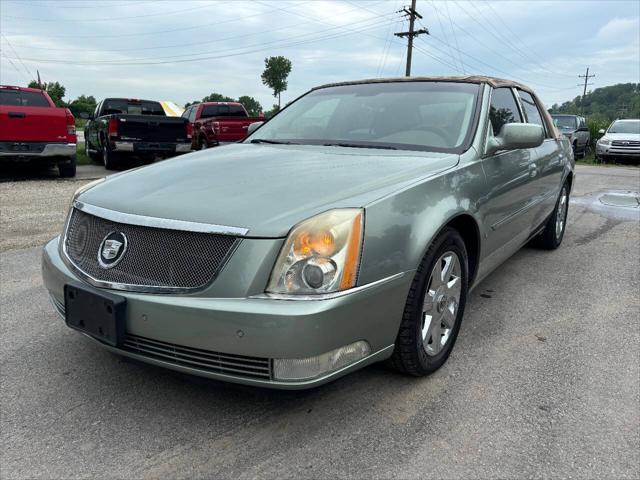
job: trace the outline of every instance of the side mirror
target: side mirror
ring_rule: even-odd
[[[80,112],[79,117],[83,119],[91,120],[93,116],[93,115],[87,112]]]
[[[258,118],[263,119],[265,118],[265,115],[263,111],[260,111],[258,115]]]
[[[487,154],[492,154],[500,150],[510,150],[534,148],[542,144],[544,137],[544,131],[541,125],[523,123],[509,123],[502,126],[499,136],[490,138],[487,147]]]
[[[250,135],[261,126],[265,123],[261,121],[262,122],[254,122],[249,125],[247,131],[247,136]]]
[[[603,129],[601,129],[597,132],[601,135],[604,135],[605,134],[605,130]]]

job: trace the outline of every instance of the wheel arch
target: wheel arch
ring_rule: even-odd
[[[461,213],[449,219],[441,228],[433,238],[436,238],[439,233],[446,227],[450,227],[456,230],[464,240],[467,251],[469,272],[469,280],[468,284],[472,285],[477,275],[479,264],[481,248],[481,236],[479,227],[475,218],[471,215],[467,213]]]

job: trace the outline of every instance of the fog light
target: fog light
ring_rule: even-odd
[[[332,372],[356,362],[364,358],[370,354],[370,345],[365,341],[359,341],[313,357],[297,359],[274,359],[273,363],[274,379],[278,380],[287,381],[310,380]]]

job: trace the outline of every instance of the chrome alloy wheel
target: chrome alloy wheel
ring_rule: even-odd
[[[558,204],[556,216],[555,234],[558,241],[561,238],[564,228],[567,215],[568,201],[568,197],[566,187],[563,187],[562,189],[560,198]]]
[[[424,300],[422,316],[422,326],[421,330],[424,349],[429,356],[436,356],[443,348],[449,339],[456,322],[461,294],[461,267],[460,260],[457,254],[451,251],[446,251],[436,262],[430,276]]]

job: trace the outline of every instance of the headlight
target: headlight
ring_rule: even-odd
[[[72,197],[70,204],[70,206],[72,206],[74,201],[83,193],[97,185],[105,181],[105,177],[98,179],[90,182],[82,186],[75,191]]]
[[[362,209],[335,209],[323,213],[302,222],[291,230],[275,264],[267,289],[268,293],[289,294],[311,294],[335,292],[355,287],[360,260],[364,217]]]
[[[609,145],[611,144],[611,140],[609,138],[603,137],[597,141],[601,145]]]

